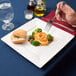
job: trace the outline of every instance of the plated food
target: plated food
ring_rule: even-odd
[[[34,30],[27,40],[33,45],[36,46],[46,46],[51,43],[54,39],[52,35],[51,37],[51,34],[47,34],[44,32],[43,32],[41,28],[38,28]],[[11,38],[11,40],[14,44],[23,43],[26,41],[26,34],[27,34],[26,30],[21,29],[17,29],[19,30],[16,30],[12,33]]]
[[[17,29],[19,30],[16,30],[12,33],[11,37],[11,41],[16,44],[18,43],[22,43],[26,41],[26,34],[27,32],[26,31],[22,29]]]
[[[42,29],[38,28],[36,29],[35,29],[29,37],[29,40],[28,40],[32,45],[37,46],[45,46],[49,44],[54,40],[53,36],[52,36],[49,34],[44,33],[46,32],[42,32]]]

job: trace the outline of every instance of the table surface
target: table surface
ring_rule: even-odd
[[[58,63],[60,64],[61,63],[66,61],[66,63],[68,59],[64,61],[61,61],[64,59],[62,58],[67,59],[63,57],[69,56],[67,54],[71,53],[71,55],[73,54],[72,51],[73,49],[73,53],[74,52],[76,44],[76,38],[75,38],[67,45],[65,45],[67,46],[63,48],[61,52],[57,55],[42,68],[41,69],[37,67],[31,63],[26,59],[20,55],[11,48],[3,43],[0,39],[0,76],[46,76],[44,75],[49,76],[48,74],[52,75],[51,74],[51,70],[57,66],[58,66],[57,69],[56,71],[55,69],[54,75],[51,76],[58,76],[57,75],[57,74],[55,75],[55,74],[58,69],[58,67],[61,67],[63,64],[62,64],[59,66]],[[26,5],[27,7],[28,0],[11,0],[12,5],[14,10],[15,16],[12,22],[15,24],[15,28],[13,30],[20,26],[25,23],[29,21],[25,19],[24,16],[24,10],[26,10]],[[46,15],[53,10],[57,9],[56,8],[56,5],[60,0],[53,1],[49,0],[47,0],[47,11]],[[12,31],[12,30],[10,31],[3,31],[1,28],[1,24],[2,26],[3,22],[0,22],[0,38],[7,34],[8,33]],[[69,2],[69,0],[67,0],[67,3],[71,5],[74,9],[76,9],[75,6],[75,2],[76,4],[75,0],[73,0]],[[72,76],[76,75],[76,73],[74,74],[74,73],[70,75]],[[65,74],[65,76],[71,76],[67,74],[67,75]],[[76,67],[75,65],[74,69]],[[73,67],[72,69],[74,70]],[[70,62],[72,62],[71,60]]]

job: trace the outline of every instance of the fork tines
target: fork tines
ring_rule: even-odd
[[[52,23],[48,22],[45,27],[46,32],[50,32],[49,31],[52,25]]]

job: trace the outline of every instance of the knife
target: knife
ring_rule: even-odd
[[[58,23],[54,22],[53,23],[58,25],[72,32],[74,32],[76,31],[68,27]]]

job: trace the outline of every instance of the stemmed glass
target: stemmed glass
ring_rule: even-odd
[[[2,25],[2,29],[5,30],[12,30],[14,28],[14,24],[12,23],[10,23],[14,17],[14,13],[13,8],[10,1],[8,0],[0,0],[0,21],[4,21],[2,22],[6,23]]]

